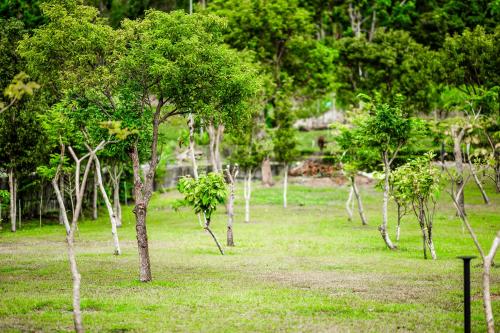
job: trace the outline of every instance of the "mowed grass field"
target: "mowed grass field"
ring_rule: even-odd
[[[170,207],[179,194],[175,191],[155,195],[148,213],[148,226],[153,282],[145,284],[138,282],[138,260],[132,207],[124,207],[124,225],[119,231],[123,255],[114,257],[109,222],[103,209],[97,221],[83,220],[76,239],[78,265],[82,276],[82,301],[84,325],[89,332],[462,332],[462,263],[455,256],[477,253],[469,236],[464,231],[444,191],[435,216],[434,237],[438,260],[423,260],[420,230],[414,216],[404,217],[398,251],[387,250],[377,230],[381,217],[381,193],[370,186],[361,186],[369,226],[362,227],[357,214],[352,222],[347,221],[344,206],[347,195],[347,187],[291,185],[289,189],[289,208],[281,208],[281,185],[265,189],[256,183],[253,190],[251,224],[243,223],[243,185],[239,183],[234,231],[236,248],[225,248],[227,254],[221,257],[211,238],[200,228],[196,216],[187,207],[176,212]],[[55,332],[72,330],[71,293],[72,288],[63,227],[46,221],[41,230],[35,221],[14,234],[9,232],[6,223],[0,235],[0,332]],[[500,198],[489,186],[492,204],[485,206],[472,183],[467,189],[466,198],[468,214],[484,248],[489,248],[496,230],[500,228],[499,208]],[[474,333],[485,331],[480,290],[481,269],[475,259],[472,270],[472,321]],[[496,326],[500,331],[500,270],[498,266],[492,270],[492,289]],[[213,220],[213,227],[220,240],[225,243],[226,215],[221,206]],[[389,227],[395,241],[395,210],[392,206]]]

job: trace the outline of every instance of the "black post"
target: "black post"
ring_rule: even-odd
[[[470,298],[470,261],[477,256],[459,256],[458,258],[463,260],[464,266],[464,333],[471,333],[471,321]]]

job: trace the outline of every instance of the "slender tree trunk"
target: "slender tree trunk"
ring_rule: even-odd
[[[194,133],[195,129],[194,125],[195,125],[193,116],[190,112],[189,117],[188,125],[189,127],[189,143],[190,157],[192,165],[194,179],[197,180],[199,176],[195,153],[195,144]],[[200,226],[203,227],[203,223],[199,212],[197,215]]]
[[[490,200],[488,196],[485,191],[483,186],[477,175],[476,171],[473,165],[469,162],[471,173],[475,182],[481,193],[483,200],[485,204],[490,204]]]
[[[427,259],[427,237],[425,225],[425,219],[424,215],[423,206],[421,205],[419,206],[418,207],[418,219],[422,234],[423,249],[424,255],[424,259]]]
[[[91,158],[93,158],[95,162],[95,171],[97,175],[97,180],[99,188],[100,188],[101,194],[104,199],[107,210],[109,215],[111,226],[112,235],[115,249],[114,252],[115,255],[120,255],[121,251],[118,237],[117,228],[116,216],[110,201],[103,184],[102,180],[101,167],[100,162],[98,158],[95,154],[92,154]]]
[[[114,207],[113,209],[115,213],[116,217],[116,226],[121,228],[122,224],[122,209],[120,199],[120,190],[119,183],[120,185],[119,179],[118,181],[113,188],[113,203]]]
[[[283,207],[286,208],[287,206],[287,196],[288,178],[288,163],[284,163],[284,171],[283,190]]]
[[[390,165],[388,157],[387,152],[383,152],[384,168],[385,177],[384,182],[383,204],[382,215],[382,223],[379,227],[379,230],[384,241],[388,247],[388,248],[392,250],[396,248],[391,241],[387,230],[388,218],[388,210],[389,192],[390,190],[389,183]]]
[[[42,219],[43,201],[43,183],[41,184],[40,193],[40,197],[39,214],[39,226],[41,229],[42,225]],[[1,215],[0,217],[0,224],[1,222]]]
[[[451,198],[459,216],[469,232],[477,249],[481,256],[481,258],[485,258],[485,255],[479,242],[476,235],[471,226],[466,215],[461,211],[461,208],[456,197],[456,193],[451,193]]]
[[[92,203],[92,218],[93,220],[97,220],[98,216],[97,202],[98,200],[98,191],[97,176],[95,172],[94,171],[93,184]]]
[[[223,171],[222,166],[222,161],[221,157],[220,148],[223,136],[224,130],[224,125],[220,124],[217,128],[215,139],[214,151],[215,157],[215,162],[217,166],[217,170],[218,172],[222,172]]]
[[[75,331],[78,332],[84,332],[80,306],[80,282],[81,278],[78,270],[74,247],[74,235],[81,210],[88,176],[93,160],[90,153],[81,158],[78,158],[70,146],[69,150],[76,164],[75,169],[75,188],[76,204],[72,218],[71,225],[67,234],[68,254],[73,282],[73,311]],[[53,181],[53,185],[60,205],[60,209],[62,212],[65,225],[69,224],[63,200],[57,185],[57,179],[61,166],[60,164]],[[81,162],[88,156],[90,156],[83,175],[82,181],[80,183],[80,168]],[[63,157],[64,150],[62,150],[62,155]],[[102,143],[98,146],[99,148]]]
[[[463,214],[467,215],[465,210],[464,195],[464,190],[463,186],[464,181],[463,174],[463,159],[461,147],[462,140],[465,133],[465,131],[463,128],[459,130],[457,127],[452,126],[451,131],[453,141],[455,162],[457,174],[456,186],[458,190],[458,188],[462,188],[462,190],[457,197],[457,201]]]
[[[488,254],[483,260],[483,274],[482,278],[483,286],[483,304],[487,326],[487,333],[493,333],[495,332],[493,311],[491,303],[490,282],[490,272],[493,260],[500,245],[500,231],[498,231]]]
[[[355,178],[354,175],[351,179],[353,191],[357,200],[359,214],[362,222],[362,225],[366,225],[368,224],[364,213],[361,197],[356,184]]]
[[[9,188],[10,196],[9,200],[10,204],[10,212],[11,226],[11,230],[12,232],[16,232],[16,228],[17,212],[16,213],[17,205],[16,207],[17,201],[17,179],[15,178],[14,171],[15,170],[11,169],[9,171]]]
[[[64,204],[64,208],[66,203],[65,198],[64,178],[64,174],[62,173],[59,177],[59,188],[61,192],[62,201]],[[62,225],[64,224],[62,212],[60,208],[59,215],[59,224]],[[61,205],[60,207],[62,207]]]
[[[81,314],[80,303],[80,288],[81,276],[79,273],[77,265],[74,247],[74,234],[76,226],[71,228],[70,232],[67,236],[68,251],[68,255],[70,263],[70,266],[73,283],[73,316],[74,322],[75,332],[79,333],[84,332],[83,323]]]
[[[400,239],[400,228],[402,216],[401,207],[401,206],[398,202],[397,207],[397,222],[396,237],[396,241],[399,241]]]
[[[482,196],[485,203],[486,204],[490,204],[490,201],[477,174],[476,170],[471,160],[470,155],[470,143],[467,143],[466,149],[467,155],[467,160],[470,170],[471,173],[476,184],[480,191]]]
[[[250,221],[250,207],[251,191],[252,173],[252,169],[250,168],[247,172],[244,183],[244,188],[245,208],[245,221],[243,222],[249,223]]]
[[[22,209],[21,200],[18,200],[18,209],[17,207],[19,222],[19,229],[21,229],[22,223]],[[16,191],[17,193],[17,188]]]
[[[213,239],[217,246],[222,256],[223,254],[224,256],[224,252],[221,245],[220,244],[217,238],[210,228],[210,219],[209,219],[205,217],[205,225],[204,229],[209,232],[209,233]]]
[[[214,172],[218,172],[218,167],[215,154],[216,138],[215,130],[214,126],[212,122],[210,122],[207,129],[209,136],[209,155],[210,163],[212,167],[212,171]]]
[[[232,170],[229,166],[226,170],[227,176],[229,180],[229,198],[227,208],[228,206],[227,213],[228,217],[227,232],[227,246],[234,246],[233,231],[234,214],[234,210],[235,190],[236,178],[238,174],[238,167],[234,166]]]
[[[52,183],[60,209],[60,214],[62,222],[66,230],[66,234],[69,234],[71,229],[67,215],[64,201],[63,197],[62,192],[59,188],[59,184],[58,179],[54,178],[52,181]]]
[[[432,227],[429,227],[428,225],[427,230],[428,234],[427,239],[429,250],[431,254],[432,259],[436,261],[437,257],[435,249],[433,242],[432,235]]]
[[[422,238],[423,250],[424,255],[424,259],[427,259],[427,242],[425,230],[423,226],[421,225]]]
[[[118,165],[119,164],[115,162],[111,168],[110,176],[113,186],[113,210],[115,214],[116,218],[116,226],[121,228],[122,224],[121,206],[120,199],[120,185],[121,175],[123,171],[122,167]]]
[[[198,169],[195,156],[195,149],[194,130],[195,130],[194,125],[194,118],[192,114],[189,114],[189,125],[190,133],[189,137],[190,149],[190,156],[192,164],[194,179],[198,179]]]
[[[348,216],[348,220],[349,222],[352,221],[353,217],[353,206],[354,202],[353,200],[354,190],[351,183],[349,194],[348,198],[346,202],[346,209]]]
[[[267,156],[262,162],[261,168],[262,178],[262,184],[265,186],[269,187],[274,185],[273,181],[272,180],[272,173],[270,161],[269,157]]]

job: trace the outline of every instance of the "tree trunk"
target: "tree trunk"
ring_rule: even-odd
[[[98,193],[97,176],[95,172],[94,171],[93,184],[92,203],[92,218],[93,220],[97,220],[98,216],[97,202],[98,198]]]
[[[39,226],[41,229],[42,225],[42,221],[43,199],[43,183],[41,183],[40,194],[39,214]],[[1,223],[1,215],[0,217],[0,225]]]
[[[422,241],[423,247],[424,259],[427,259],[427,239],[425,231],[425,228],[421,225],[420,224],[422,235]]]
[[[121,175],[123,171],[122,167],[117,163],[113,163],[113,165],[111,168],[110,176],[113,186],[113,210],[115,214],[116,218],[116,226],[121,228],[122,224],[121,204],[120,201],[120,185]]]
[[[480,191],[482,196],[485,203],[486,204],[490,204],[490,202],[489,198],[486,193],[478,176],[475,168],[471,160],[470,155],[470,143],[467,143],[466,150],[467,156],[467,160],[470,170],[471,173],[476,184]]]
[[[16,203],[17,203],[16,199],[17,195],[17,179],[15,178],[14,171],[15,170],[11,169],[9,171],[9,190],[10,196],[9,200],[10,206],[11,232],[16,232],[16,226],[17,214],[16,210],[17,208]]]
[[[59,182],[58,180],[59,185],[58,189],[59,188],[61,193],[62,201],[64,204],[64,208],[66,203],[65,198],[64,178],[64,173],[59,176]],[[64,224],[63,215],[61,210],[60,208],[59,215],[59,224],[62,225]]]
[[[140,262],[140,282],[147,282],[152,280],[148,244],[148,239],[146,225],[146,207],[144,203],[137,202],[135,206],[134,211],[136,218],[136,229],[138,245],[139,256]]]
[[[387,152],[383,152],[384,170],[385,175],[384,184],[383,202],[382,217],[382,223],[379,227],[379,230],[384,241],[389,249],[393,250],[397,248],[395,247],[391,241],[387,230],[388,218],[388,209],[389,193],[390,189],[389,184],[390,164],[388,159]]]
[[[115,213],[116,217],[116,226],[121,228],[122,224],[122,209],[120,199],[120,188],[119,186],[120,182],[118,181],[113,187],[113,204],[114,208],[113,209]]]
[[[70,263],[70,266],[73,283],[73,316],[74,322],[75,332],[79,333],[84,332],[83,323],[81,314],[80,303],[80,285],[81,277],[78,270],[74,248],[74,239],[75,225],[70,231],[70,232],[67,236],[68,251],[68,255]]]
[[[489,203],[490,205],[490,200],[483,187],[481,182],[478,177],[475,169],[473,165],[469,162],[471,173],[475,182],[481,193],[484,203],[488,205]]]
[[[274,185],[273,181],[272,180],[272,173],[270,161],[269,157],[266,157],[262,162],[261,168],[262,178],[262,184],[265,186],[269,187]]]
[[[367,225],[367,221],[364,212],[361,197],[356,184],[355,177],[351,177],[352,187],[354,193],[357,200],[359,214],[362,222],[362,225]]]
[[[109,215],[111,226],[112,235],[115,249],[114,252],[115,255],[120,255],[121,253],[117,231],[117,227],[116,216],[114,212],[110,201],[105,189],[102,181],[101,168],[100,162],[98,158],[95,154],[92,154],[91,158],[93,158],[95,162],[95,171],[97,175],[97,180],[99,188],[100,188],[101,194],[104,199],[107,210]]]
[[[67,234],[68,253],[73,283],[73,311],[75,331],[78,332],[84,332],[80,307],[80,275],[78,271],[74,248],[74,235],[81,210],[88,176],[93,160],[91,153],[81,158],[77,157],[71,147],[68,148],[76,164],[75,169],[75,188],[76,204],[72,218],[71,225]],[[68,219],[66,214],[66,210],[63,199],[57,185],[58,178],[58,174],[60,170],[60,165],[53,182],[53,184],[63,216],[64,224],[68,225]],[[81,162],[88,156],[90,156],[85,169],[81,183],[80,182],[80,168]],[[98,146],[99,148],[102,143]]]
[[[284,171],[283,190],[283,207],[286,208],[287,206],[287,196],[288,178],[288,163],[284,163]]]
[[[66,231],[66,234],[69,234],[71,229],[67,215],[64,201],[63,197],[62,192],[59,188],[59,183],[58,181],[55,177],[52,181],[52,183],[60,209],[59,209],[62,222],[62,223],[65,227]]]
[[[190,112],[189,117],[188,125],[189,127],[189,149],[190,157],[192,165],[194,179],[197,180],[199,176],[197,164],[195,154],[195,147],[194,130],[195,132],[194,123],[194,118],[192,114]],[[203,227],[203,225],[200,212],[197,215],[200,226]]]
[[[217,170],[218,172],[222,172],[222,161],[221,157],[220,148],[223,136],[224,130],[224,125],[220,124],[217,128],[215,139],[214,153],[215,155],[215,162],[217,166]]]
[[[351,184],[348,198],[346,202],[346,209],[348,216],[348,221],[351,222],[353,218],[353,207],[354,203],[353,199],[354,191],[352,185],[353,184]]]
[[[136,218],[136,235],[138,244],[140,279],[141,282],[148,282],[152,280],[151,268],[150,263],[148,244],[148,240],[146,224],[147,208],[149,198],[152,192],[152,183],[154,176],[154,170],[151,170],[151,167],[156,167],[154,158],[150,160],[150,169],[143,184],[140,175],[140,165],[137,144],[134,144],[131,156],[133,162],[134,184],[134,190],[135,206],[133,211]],[[153,149],[152,154],[155,153]]]
[[[228,221],[227,230],[227,246],[234,246],[233,232],[234,212],[235,188],[236,178],[238,174],[238,170],[237,166],[233,166],[233,172],[229,166],[226,170],[227,176],[229,180],[229,198],[227,208]]]
[[[428,229],[428,235],[427,239],[429,250],[431,254],[432,259],[435,260],[437,259],[437,254],[436,256],[435,248],[433,243],[432,234],[430,229]]]
[[[463,174],[463,159],[462,155],[461,144],[465,131],[463,128],[459,131],[457,127],[452,126],[451,132],[453,141],[454,149],[454,153],[457,176],[456,185],[457,189],[462,188],[462,190],[457,197],[457,201],[463,214],[466,215],[464,199],[464,189],[462,185],[464,181]]]
[[[400,229],[401,221],[402,217],[401,206],[398,202],[397,205],[397,222],[396,237],[396,241],[399,241],[400,239]]]
[[[245,178],[244,183],[244,188],[245,208],[245,218],[244,222],[249,223],[250,221],[250,207],[251,189],[252,173],[252,169],[249,169]]]
[[[216,160],[215,152],[216,140],[215,128],[212,122],[210,122],[208,126],[207,131],[209,135],[209,156],[210,164],[212,167],[212,171],[214,172],[218,172],[218,166]]]
[[[487,333],[493,333],[495,332],[493,311],[491,303],[490,284],[490,272],[493,260],[500,245],[500,231],[498,231],[488,254],[483,260],[483,274],[482,278],[483,286],[483,305],[487,326]]]
[[[215,235],[212,231],[209,226],[210,224],[210,219],[207,219],[205,216],[205,225],[204,229],[209,232],[209,233],[213,239],[217,246],[222,256],[223,254],[224,256],[224,252],[218,240]]]
[[[192,164],[194,179],[198,179],[198,171],[195,154],[195,149],[194,130],[195,130],[194,125],[194,119],[192,114],[189,114],[189,125],[190,133],[189,137],[190,151],[190,156]]]

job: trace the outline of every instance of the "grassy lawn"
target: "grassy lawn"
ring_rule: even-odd
[[[476,253],[468,234],[464,234],[447,196],[443,194],[436,216],[434,233],[438,261],[423,260],[419,227],[411,215],[403,221],[399,250],[392,252],[386,249],[377,229],[381,216],[381,194],[370,187],[362,187],[369,225],[363,228],[357,216],[353,222],[347,222],[344,207],[347,188],[289,186],[289,209],[281,208],[281,187],[261,188],[256,184],[253,194],[252,224],[241,223],[243,212],[241,186],[239,190],[235,231],[236,248],[226,248],[226,256],[220,256],[210,237],[201,230],[195,215],[187,208],[175,213],[170,206],[178,196],[176,191],[155,195],[149,211],[148,226],[154,282],[146,284],[138,283],[138,263],[132,207],[124,208],[124,225],[119,231],[123,255],[114,257],[109,224],[103,210],[99,221],[82,221],[77,238],[77,257],[82,279],[82,300],[84,323],[89,332],[337,332],[462,332],[462,264],[455,256]],[[41,230],[34,224],[12,234],[4,229],[0,235],[0,331],[72,331],[71,282],[62,226],[46,223]],[[469,216],[483,246],[488,248],[495,232],[500,226],[498,205],[500,198],[489,188],[493,203],[489,206],[483,205],[478,192],[471,185],[465,197]],[[480,291],[480,269],[476,260],[472,272],[472,310],[473,332],[485,332]],[[492,269],[492,289],[497,326],[500,330],[500,267]],[[225,241],[225,214],[222,206],[212,222],[220,239]],[[394,209],[391,209],[390,228],[394,239]]]

